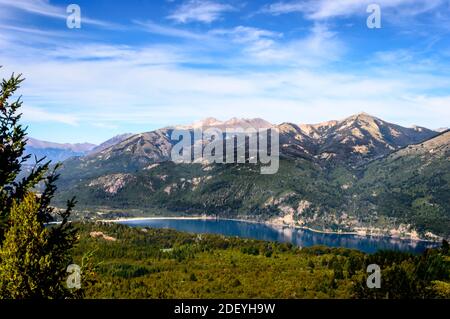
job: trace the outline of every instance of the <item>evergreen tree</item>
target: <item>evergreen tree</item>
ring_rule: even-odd
[[[14,200],[21,200],[27,192],[41,181],[45,179],[44,177],[49,168],[50,162],[43,163],[44,159],[36,160],[36,164],[29,175],[20,181],[16,181],[23,165],[30,157],[30,155],[24,156],[26,141],[26,129],[19,123],[22,114],[18,113],[18,111],[22,105],[20,97],[12,103],[8,102],[23,81],[21,75],[13,75],[7,80],[3,78],[0,89],[0,244],[8,225],[8,215]],[[42,216],[43,220],[49,216]]]
[[[20,203],[14,201],[9,216],[10,226],[6,234],[0,253],[0,298],[58,298],[71,295],[64,286],[65,270],[65,263],[61,265],[61,252],[54,247],[52,235],[52,229],[46,228],[44,224],[38,220],[38,214],[40,207],[39,201],[35,194],[29,192]]]
[[[70,250],[76,242],[76,230],[68,220],[75,203],[74,199],[68,201],[66,210],[57,210],[49,205],[56,190],[55,183],[58,177],[56,173],[57,165],[49,172],[50,162],[44,163],[44,159],[36,159],[36,163],[32,169],[30,174],[18,181],[18,176],[21,172],[23,165],[31,156],[24,156],[26,141],[26,129],[19,122],[22,115],[18,112],[23,103],[19,98],[11,103],[9,101],[19,87],[23,80],[21,75],[16,76],[13,74],[10,78],[2,81],[0,91],[0,271],[0,298],[31,298],[35,297],[52,298],[63,298],[73,296],[64,286],[64,279],[67,275],[66,268],[71,262]],[[60,224],[56,226],[46,227],[47,223],[53,220],[55,216],[59,216]],[[43,190],[39,196],[33,195],[37,186],[41,186]]]

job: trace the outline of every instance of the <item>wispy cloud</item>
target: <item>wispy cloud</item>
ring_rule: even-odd
[[[379,0],[374,2],[373,0],[335,0],[331,1],[327,0],[303,0],[299,1],[282,1],[267,5],[262,8],[261,12],[277,15],[298,12],[303,13],[307,19],[316,20],[320,20],[337,17],[347,17],[355,15],[362,15],[366,14],[366,9],[369,4],[376,3],[380,5],[383,11],[386,10],[390,11],[395,10],[396,16],[413,16],[433,10],[444,4],[448,4],[448,0]]]
[[[2,7],[11,8],[35,14],[56,18],[62,18],[64,15],[64,9],[50,4],[47,0],[13,0],[15,1],[7,0],[0,0],[0,4]]]
[[[286,14],[296,12],[307,12],[308,10],[308,3],[304,1],[297,1],[293,2],[278,2],[270,4],[265,5],[260,11],[262,13],[269,13],[275,15]]]
[[[296,66],[307,66],[312,67],[320,65],[324,65],[341,57],[346,52],[346,45],[338,38],[336,33],[329,30],[325,24],[316,23],[308,31],[305,36],[288,40],[283,40],[283,34],[255,28],[239,27],[233,30],[228,34],[233,37],[234,41],[245,44],[243,48],[244,53],[249,57],[249,61],[253,61],[255,63]]]
[[[62,32],[58,31],[52,31],[34,28],[17,26],[12,25],[0,24],[0,29],[7,30],[24,34],[34,35],[46,37],[59,37],[64,36],[66,35]]]
[[[78,126],[79,120],[75,115],[71,114],[66,114],[57,112],[53,112],[42,108],[25,105],[23,109],[24,114],[23,117],[26,122],[31,123],[51,123],[53,122],[65,124],[73,126]]]
[[[206,23],[210,23],[221,18],[224,13],[236,10],[232,5],[226,4],[221,3],[208,0],[190,0],[177,7],[175,11],[167,17],[167,18],[179,23],[198,22]]]
[[[199,40],[207,38],[204,34],[200,34],[177,28],[162,25],[155,23],[151,21],[134,21],[135,24],[141,27],[144,31],[155,34],[171,37]]]
[[[66,20],[68,16],[66,12],[66,8],[50,4],[48,0],[0,0],[0,9],[5,11],[9,11],[9,16],[15,11],[38,15],[57,19],[61,19]],[[116,24],[100,20],[90,18],[82,14],[82,24],[86,24],[112,29],[118,29],[123,27]]]
[[[245,43],[257,41],[263,39],[280,38],[284,35],[282,33],[253,27],[238,26],[232,29],[215,29],[210,31],[210,34],[220,36],[229,36],[238,43]]]

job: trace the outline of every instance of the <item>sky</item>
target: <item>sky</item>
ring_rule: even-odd
[[[145,132],[170,125],[192,123],[208,116],[224,120],[234,117],[252,118],[259,117],[274,123],[315,123],[335,119],[341,119],[356,113],[365,112],[391,122],[406,126],[418,125],[430,128],[449,127],[450,116],[450,0],[249,0],[245,1],[191,0],[133,0],[121,1],[99,0],[0,0],[0,78],[8,77],[12,72],[21,73],[26,79],[19,91],[23,101],[23,120],[28,126],[29,135],[35,138],[57,142],[84,142],[99,143],[117,134]],[[81,10],[81,28],[67,28],[67,6],[76,3]],[[380,6],[382,28],[367,28],[368,6],[374,3]]]

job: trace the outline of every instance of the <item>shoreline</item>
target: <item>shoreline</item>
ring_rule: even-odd
[[[97,220],[97,222],[112,223],[116,223],[132,221],[161,220],[226,220],[240,222],[244,222],[264,225],[276,228],[285,228],[306,230],[311,232],[320,234],[339,235],[350,235],[365,238],[369,238],[373,237],[378,238],[385,238],[415,242],[439,243],[440,241],[436,240],[422,239],[418,238],[401,237],[397,237],[380,234],[366,234],[364,235],[357,232],[339,232],[323,230],[319,230],[304,226],[300,226],[282,225],[268,221],[261,221],[245,219],[231,218],[220,218],[209,216],[204,215],[202,216],[170,216],[166,217],[162,216],[146,217],[135,217],[111,219],[107,219]]]

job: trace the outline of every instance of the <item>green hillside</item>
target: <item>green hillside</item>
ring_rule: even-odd
[[[450,230],[450,132],[446,132],[435,138],[419,144],[409,146],[383,159],[369,164],[365,170],[363,178],[358,182],[357,188],[358,200],[360,204],[357,208],[364,214],[369,214],[375,211],[385,216],[398,218],[399,222],[412,223],[417,226],[418,230],[424,232],[428,231],[449,236]]]

